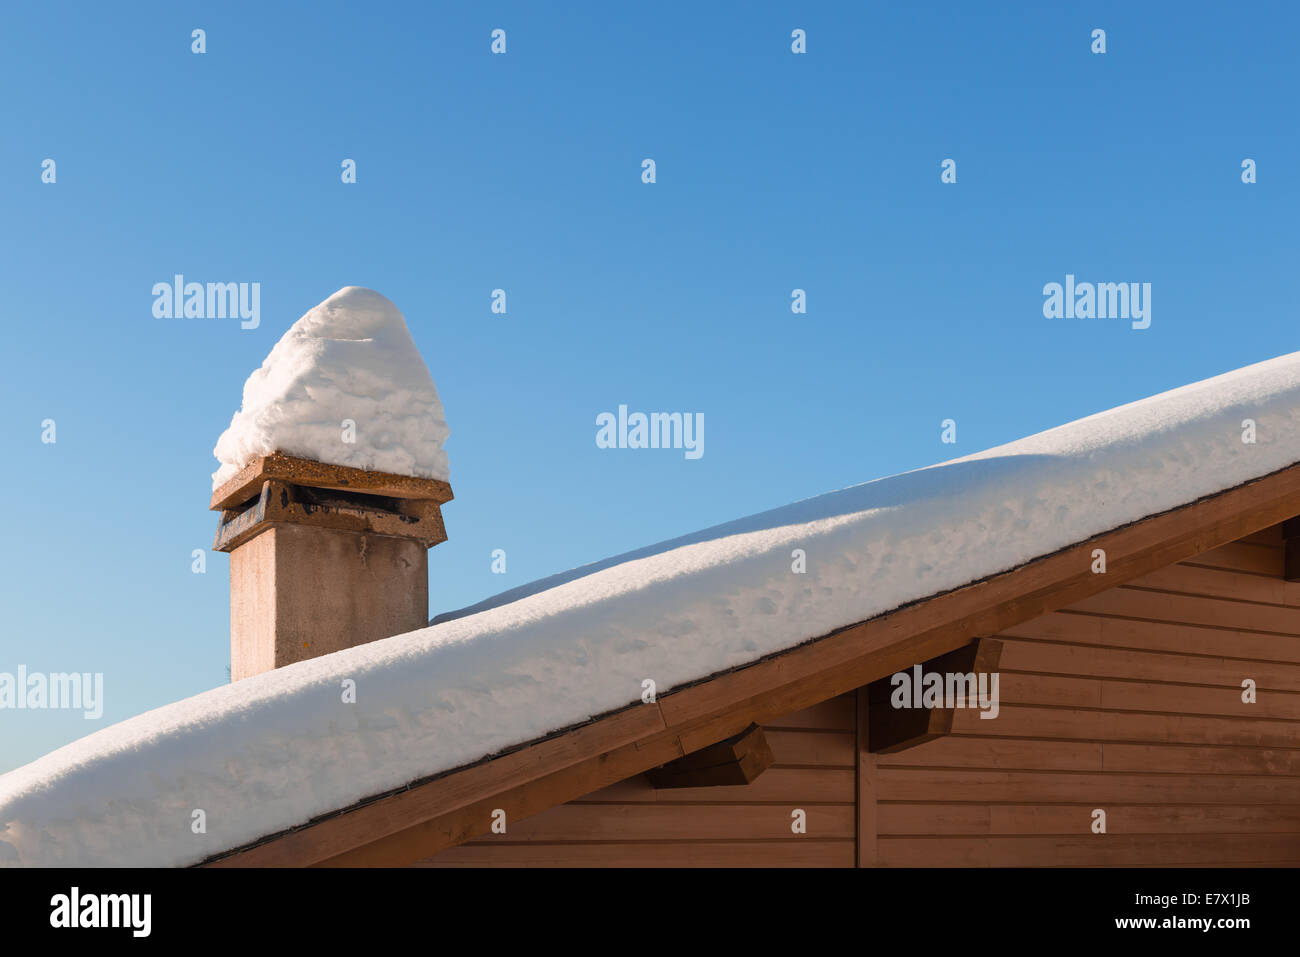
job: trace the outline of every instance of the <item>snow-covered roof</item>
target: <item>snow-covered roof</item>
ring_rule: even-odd
[[[738,666],[916,601],[1010,569],[1120,526],[1234,487],[1300,462],[1300,352],[1174,390],[962,459],[832,492],[545,579],[437,620],[425,629],[281,668],[135,717],[75,742],[0,778],[0,863],[97,865],[190,864],[438,772],[458,767],[640,700],[643,679],[653,678],[660,692]],[[347,678],[356,682],[356,703],[344,703],[340,688]],[[195,834],[190,824],[195,810],[205,811],[206,833]],[[795,549],[806,554],[806,572],[794,572]],[[1243,441],[1245,419],[1254,420],[1255,442]]]
[[[213,450],[221,465],[213,475],[214,490],[254,458],[279,452],[333,464],[448,481],[448,460],[443,447],[449,432],[437,390],[400,311],[389,299],[370,289],[348,285],[308,311],[289,328],[244,386],[242,404]]]

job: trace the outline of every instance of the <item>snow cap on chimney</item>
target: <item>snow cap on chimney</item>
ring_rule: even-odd
[[[214,449],[221,466],[214,475],[210,508],[221,512],[214,547],[231,555],[231,672],[235,680],[331,652],[425,627],[428,619],[428,548],[446,539],[440,506],[452,498],[444,443],[449,433],[437,391],[400,312],[388,299],[370,289],[345,287],[302,316],[285,334],[245,383],[242,406]]]
[[[214,490],[254,459],[277,451],[330,464],[449,481],[448,459],[443,447],[449,431],[436,387],[398,308],[379,292],[347,285],[310,310],[289,328],[244,386],[242,406],[213,449],[221,465],[212,477]]]

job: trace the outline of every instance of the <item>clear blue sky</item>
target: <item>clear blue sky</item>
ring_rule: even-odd
[[[0,711],[0,771],[113,722],[226,682],[229,560],[210,552],[206,575],[191,574],[191,550],[211,547],[210,451],[238,405],[243,381],[294,319],[344,284],[375,287],[401,307],[445,401],[454,502],[444,510],[450,539],[430,553],[431,614],[452,609],[556,571],[817,493],[966,454],[1140,397],[1296,349],[1298,15],[1294,4],[831,4],[551,4],[8,4],[0,18],[4,131],[0,159],[0,250],[4,267],[0,506],[0,670],[104,672],[105,714]],[[261,325],[153,318],[151,286],[179,272],[196,281],[261,282]],[[1153,323],[1044,319],[1042,287],[1069,272],[1083,280],[1151,282]],[[705,454],[597,449],[594,417],[618,407],[705,414]],[[508,315],[490,313],[490,291],[507,290]],[[791,289],[807,289],[808,314],[790,312]],[[957,445],[940,444],[942,419],[958,421]],[[492,549],[507,550],[508,575],[491,574]],[[507,54],[490,54],[490,31],[507,30]],[[340,183],[342,159],[357,160],[358,183]],[[1242,159],[1257,160],[1258,184],[1241,183]],[[792,29],[807,30],[807,54],[790,52]],[[939,182],[944,158],[957,160],[957,184]],[[1106,29],[1107,53],[1090,53],[1092,29]],[[206,29],[207,53],[191,53],[192,29]],[[640,182],[645,157],[657,161],[657,183]],[[43,159],[56,160],[57,183],[41,183]],[[56,420],[57,443],[40,442],[44,419]]]

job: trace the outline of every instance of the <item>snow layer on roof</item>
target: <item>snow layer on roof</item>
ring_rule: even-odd
[[[100,731],[0,778],[0,862],[91,865],[187,865],[433,773],[453,768],[640,700],[642,679],[654,678],[660,692],[784,649],[905,604],[1003,571],[1100,533],[1276,471],[1300,459],[1300,352],[1099,414],[977,455],[819,496],[547,579],[451,615],[431,627],[290,666],[161,708]],[[1242,443],[1242,421],[1257,422],[1257,443]],[[791,552],[805,550],[807,573],[793,574]],[[192,833],[191,813],[206,811],[207,833]],[[356,681],[356,704],[342,703],[343,680]]]
[[[334,464],[449,481],[448,462],[443,447],[449,432],[437,390],[399,310],[389,299],[374,291],[351,285],[337,291],[294,323],[244,385],[242,405],[213,449],[221,465],[213,475],[214,490],[254,458],[277,451]],[[354,442],[344,441],[344,420],[354,422]]]

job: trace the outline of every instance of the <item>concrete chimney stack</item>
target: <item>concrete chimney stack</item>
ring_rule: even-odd
[[[322,463],[278,453],[256,458],[214,491],[209,508],[221,512],[213,548],[231,554],[231,679],[240,680],[267,670],[428,626],[428,549],[447,539],[440,506],[453,498],[448,482]]]

